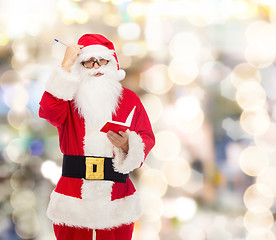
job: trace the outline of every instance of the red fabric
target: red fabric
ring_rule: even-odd
[[[85,133],[84,119],[78,114],[77,110],[72,101],[65,101],[61,99],[56,98],[51,93],[45,92],[40,103],[39,116],[46,119],[50,123],[58,129],[59,137],[60,149],[63,154],[72,155],[84,155],[83,145],[83,141]],[[55,189],[56,192],[70,196],[74,197],[81,198],[81,187],[83,182],[82,179],[65,177],[61,176],[61,177]]]
[[[82,228],[77,228],[60,225],[55,225],[54,223],[53,228],[54,226],[54,232],[57,240],[79,240],[92,239],[92,229]]]
[[[85,128],[84,119],[79,114],[75,106],[73,101],[66,101],[56,98],[52,94],[45,92],[40,103],[39,116],[45,119],[58,129],[61,153],[69,155],[84,155],[83,145],[83,141],[85,133]],[[112,115],[112,120],[117,121],[124,122],[135,105],[136,109],[134,114],[132,123],[130,127],[130,131],[134,131],[140,135],[145,145],[144,154],[145,152],[145,158],[154,144],[154,137],[148,117],[137,95],[133,92],[124,88],[122,94],[116,114]],[[81,198],[81,191],[82,179],[62,177],[61,178],[56,187],[55,191],[59,193],[74,197]],[[122,198],[131,195],[136,191],[130,179],[127,183],[114,183],[112,191],[112,200]]]
[[[44,118],[58,129],[61,153],[69,155],[84,155],[84,147],[85,125],[84,119],[79,114],[77,109],[74,104],[74,101],[66,101],[57,98],[45,91],[41,100],[39,113],[40,117]],[[130,128],[130,131],[134,131],[140,135],[145,146],[144,150],[145,158],[154,144],[154,137],[148,117],[140,100],[135,93],[127,89],[123,88],[122,95],[120,99],[116,113],[112,116],[112,120],[117,121],[125,122],[133,107],[136,106],[136,108]],[[55,189],[56,192],[69,196],[79,198],[81,199],[81,188],[83,183],[83,179],[65,177],[61,177]],[[136,190],[129,178],[126,183],[119,183],[115,182],[112,187],[111,200],[120,199],[132,195]],[[83,240],[87,238],[79,238]]]
[[[59,180],[55,189],[56,192],[64,194],[68,196],[76,197],[81,199],[81,189],[83,182],[83,180],[78,178],[74,178],[66,177],[61,176],[61,177]]]
[[[58,128],[60,145],[61,150],[63,154],[72,155],[84,155],[83,145],[83,141],[85,133],[85,127],[84,120],[78,113],[73,101],[66,101],[57,98],[46,91],[43,95],[40,103],[39,116],[44,118],[54,126]],[[154,146],[155,142],[154,135],[152,131],[150,122],[146,112],[140,100],[136,94],[130,90],[123,88],[122,96],[120,100],[116,114],[113,113],[112,120],[117,121],[125,122],[129,114],[136,104],[136,109],[134,114],[132,123],[130,127],[130,131],[134,131],[140,135],[145,146],[144,152],[146,157],[152,147]]]
[[[57,239],[58,240],[85,240],[83,239],[95,240],[95,239],[91,238],[93,237],[93,233],[92,229],[82,228],[77,228],[65,226],[57,225],[53,224],[55,235]],[[133,223],[129,225],[124,225],[120,227],[109,230],[96,230],[96,239],[97,240],[131,240],[132,238],[133,231],[134,227],[134,223]]]
[[[145,155],[145,159],[149,152],[155,144],[155,140],[154,136],[149,119],[145,110],[139,98],[135,93],[128,89],[124,88],[121,101],[119,101],[118,112],[117,110],[116,115],[113,115],[112,120],[116,121],[125,122],[129,114],[136,104],[136,108],[130,128],[130,131],[134,131],[138,134],[140,135],[145,146],[144,151]]]
[[[133,223],[129,225],[124,225],[120,227],[109,230],[96,230],[96,240],[131,240],[132,238],[133,231],[134,227],[134,223]]]
[[[126,181],[126,183],[122,183],[116,182],[114,183],[112,189],[112,194],[111,199],[113,202],[113,200],[122,198],[126,196],[132,195],[136,190],[131,180],[128,178]]]
[[[59,137],[60,149],[63,154],[72,155],[84,155],[83,145],[83,141],[85,133],[84,119],[79,115],[73,101],[66,101],[57,98],[48,92],[44,92],[40,103],[39,116],[46,119],[50,123],[58,129]]]

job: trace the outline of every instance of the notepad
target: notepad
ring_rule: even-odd
[[[134,107],[128,116],[125,123],[116,121],[112,121],[112,120],[106,122],[106,124],[102,127],[100,131],[106,133],[109,131],[113,131],[114,132],[119,133],[119,131],[123,131],[124,133],[128,128],[129,130],[132,120],[135,110],[136,106],[134,106]]]

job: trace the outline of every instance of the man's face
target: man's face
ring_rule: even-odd
[[[102,58],[97,59],[93,57],[88,60],[80,63],[84,66],[83,67],[90,69],[98,69],[102,66],[104,66],[108,64],[109,62],[110,61]],[[93,76],[98,77],[102,76],[104,74],[101,72],[94,71],[96,72],[93,75]]]

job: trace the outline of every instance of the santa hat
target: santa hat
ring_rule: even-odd
[[[81,36],[79,40],[78,41],[78,45],[82,45],[84,46],[81,51],[81,56],[80,54],[79,59],[80,61],[84,61],[88,60],[92,57],[99,58],[103,58],[112,62],[117,65],[118,74],[119,80],[120,80],[124,79],[126,74],[125,71],[119,68],[119,64],[113,43],[103,36],[99,34],[86,34],[82,36]]]

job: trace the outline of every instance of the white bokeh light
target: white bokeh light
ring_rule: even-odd
[[[152,151],[154,156],[158,159],[164,161],[169,161],[173,159],[179,154],[181,147],[181,143],[177,135],[174,133],[170,131],[159,131],[161,132],[157,132],[155,136],[156,138],[156,144],[153,150]]]
[[[42,164],[41,168],[41,172],[44,177],[50,180],[53,184],[57,184],[58,181],[61,175],[61,167],[57,166],[56,163],[50,160],[47,160]]]

